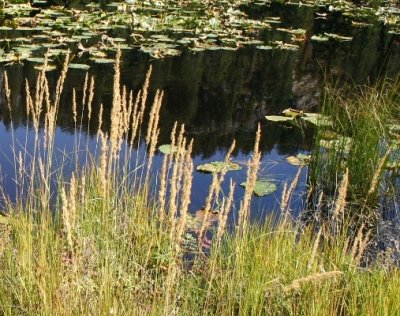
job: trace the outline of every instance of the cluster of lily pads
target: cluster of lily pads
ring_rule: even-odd
[[[352,138],[337,134],[337,133],[332,130],[333,125],[333,121],[331,117],[318,113],[310,113],[295,109],[289,108],[282,111],[282,115],[273,115],[265,117],[268,121],[282,123],[289,122],[297,126],[301,125],[302,122],[313,125],[313,126],[323,128],[322,135],[319,146],[326,149],[340,151],[345,155],[349,153],[352,142]],[[287,158],[288,162],[293,165],[300,166],[308,165],[311,160],[311,155],[298,154],[296,157],[292,156]]]
[[[317,7],[315,6],[327,8],[330,13],[340,12],[345,17],[351,19],[353,27],[362,27],[369,26],[373,23],[378,22],[382,22],[390,28],[390,32],[400,34],[400,9],[398,5],[398,1],[389,1],[383,0],[379,2],[374,0],[358,2],[354,1],[338,0],[290,0],[284,4],[291,5],[295,5]],[[327,12],[319,14],[319,18],[326,18]],[[328,38],[330,34],[326,34]]]
[[[194,52],[219,49],[234,50],[246,45],[263,46],[264,42],[257,39],[260,30],[270,29],[270,24],[261,20],[249,19],[234,3],[225,5],[220,1],[210,4],[201,2],[194,5],[191,1],[185,5],[178,1],[170,1],[166,4],[159,2],[138,1],[131,4],[123,3],[110,3],[104,7],[93,4],[87,5],[86,9],[82,10],[54,7],[37,9],[28,4],[9,4],[2,10],[3,16],[0,28],[1,40],[0,62],[18,62],[32,57],[43,56],[43,50],[49,50],[50,56],[54,56],[65,53],[68,49],[80,55],[89,55],[91,60],[95,62],[111,62],[113,53],[117,49],[137,49],[149,54],[154,58],[160,58],[179,55],[183,49],[187,48]],[[276,47],[285,48],[280,42],[272,45]]]
[[[207,50],[236,50],[240,47],[249,46],[264,50],[275,49],[296,50],[300,47],[297,43],[305,41],[308,31],[301,29],[284,28],[279,17],[249,18],[244,9],[243,5],[260,6],[269,6],[271,1],[227,0],[201,1],[184,1],[172,0],[164,1],[138,0],[136,1],[113,2],[106,5],[90,3],[83,9],[69,9],[61,7],[36,8],[28,4],[6,4],[0,12],[0,62],[15,62],[43,56],[45,51],[49,51],[49,57],[65,53],[68,49],[80,56],[89,56],[91,61],[98,63],[112,62],[112,57],[117,49],[137,49],[155,58],[163,58],[169,56],[176,56],[186,49],[196,52]],[[366,16],[370,16],[375,12],[378,18],[391,27],[391,31],[396,33],[399,23],[399,9],[386,6],[372,12],[367,8],[359,7],[345,1],[311,1],[293,2],[289,1],[284,5],[311,5],[315,7],[327,8],[331,11],[339,10],[348,16],[352,15],[356,26],[362,24]],[[262,41],[259,33],[274,29],[274,31],[288,33],[292,36],[286,41],[278,40]],[[350,41],[351,37],[330,33],[311,35],[311,41],[326,41],[330,39],[342,41]],[[324,12],[315,18],[324,18]]]
[[[272,115],[264,117],[269,121],[276,122],[296,122],[300,120],[310,123],[316,126],[332,126],[332,121],[329,117],[319,113],[309,113],[301,111],[296,109],[288,108],[281,113],[284,115]]]
[[[342,153],[346,157],[350,152],[353,141],[351,137],[341,135],[333,131],[333,121],[331,117],[318,113],[308,113],[295,109],[289,108],[282,111],[282,115],[272,115],[264,117],[270,122],[285,123],[290,122],[297,126],[303,121],[307,124],[311,124],[317,127],[323,128],[321,131],[321,138],[319,142],[319,147],[329,150],[334,150]],[[400,170],[400,125],[391,123],[387,126],[389,135],[386,146],[392,146],[392,154],[386,166],[387,169],[392,170],[396,172]],[[287,162],[296,166],[304,166],[309,164],[311,160],[311,155],[299,154],[296,156],[291,156],[287,158]]]
[[[199,172],[209,174],[215,174],[228,171],[237,171],[242,170],[242,166],[236,162],[228,161],[230,162],[220,161],[213,161],[207,163],[201,164],[196,167],[196,170]],[[262,179],[256,181],[253,191],[256,196],[263,196],[271,194],[277,190],[277,187],[275,183]],[[167,144],[162,145],[158,148],[161,153],[166,154],[172,154],[176,152],[177,148]],[[245,182],[240,184],[240,186],[245,187],[246,183]]]

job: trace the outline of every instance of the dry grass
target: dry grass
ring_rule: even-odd
[[[111,131],[102,131],[102,117],[99,116],[98,157],[88,154],[86,167],[77,165],[70,178],[52,164],[57,113],[67,68],[65,64],[58,83],[55,97],[51,99],[45,72],[39,74],[35,91],[32,95],[26,82],[26,107],[36,134],[33,154],[15,147],[18,201],[7,204],[0,222],[0,310],[3,315],[124,315],[129,314],[164,315],[229,315],[300,314],[309,315],[366,314],[393,315],[400,313],[398,299],[400,284],[399,271],[395,268],[387,270],[378,265],[365,270],[358,267],[371,236],[362,228],[351,240],[345,224],[340,229],[330,230],[323,225],[315,235],[313,227],[302,227],[287,218],[280,220],[270,218],[261,226],[249,224],[250,203],[260,161],[259,141],[262,136],[259,127],[256,134],[253,156],[248,165],[246,192],[240,207],[238,230],[228,230],[228,217],[233,208],[235,183],[231,182],[228,196],[224,197],[220,190],[226,171],[214,176],[205,205],[210,209],[214,203],[219,202],[218,224],[212,229],[213,238],[211,248],[206,254],[198,240],[210,229],[205,218],[195,236],[191,228],[195,219],[189,212],[192,188],[193,164],[191,156],[193,141],[186,138],[184,126],[174,126],[171,136],[172,152],[164,157],[159,178],[158,196],[150,196],[152,180],[150,170],[157,145],[163,92],[158,91],[150,111],[146,111],[151,70],[147,74],[142,90],[136,95],[120,85],[119,53],[115,67]],[[91,118],[95,81],[87,76],[83,83],[83,99],[78,101],[74,92],[72,110],[75,124],[79,129],[79,107]],[[144,165],[137,159],[133,163],[131,145],[144,134],[148,153]],[[346,211],[347,176],[339,187],[337,201],[331,211],[336,216]],[[299,178],[300,171],[282,197],[282,207],[287,213],[290,198]],[[148,130],[143,130],[144,115],[149,112]],[[46,123],[41,134],[40,121],[44,114]],[[234,142],[225,159],[229,161],[234,148]],[[57,179],[57,189],[51,187],[51,179]],[[77,132],[77,149],[83,141]],[[10,101],[10,92],[6,82],[7,97]]]

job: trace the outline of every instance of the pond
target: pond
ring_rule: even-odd
[[[300,153],[309,154],[313,143],[313,125],[306,125],[301,128],[288,124],[276,124],[266,120],[265,115],[279,115],[289,107],[305,111],[317,111],[320,104],[325,80],[339,84],[350,81],[361,84],[374,82],[384,76],[395,78],[400,71],[400,39],[395,27],[365,13],[351,16],[348,12],[323,5],[319,7],[295,4],[245,3],[235,6],[227,18],[222,8],[190,8],[186,13],[174,6],[153,11],[145,4],[134,10],[121,4],[103,5],[103,11],[95,6],[85,7],[84,3],[71,2],[69,9],[48,9],[37,4],[38,9],[15,5],[4,9],[0,31],[0,119],[2,191],[12,200],[16,198],[15,187],[14,148],[29,152],[34,133],[27,121],[25,111],[25,80],[35,82],[44,53],[48,50],[49,62],[56,67],[47,72],[49,83],[54,89],[67,48],[71,51],[73,67],[68,70],[58,116],[55,144],[61,162],[63,156],[76,150],[75,141],[77,136],[85,140],[80,150],[96,151],[97,124],[89,125],[83,115],[81,128],[76,129],[71,111],[73,89],[80,98],[86,73],[94,79],[93,113],[99,113],[102,104],[104,108],[103,130],[109,130],[113,88],[113,60],[117,47],[122,48],[121,71],[121,83],[136,93],[141,87],[151,64],[153,69],[148,99],[153,100],[157,88],[163,90],[165,94],[161,112],[159,145],[168,144],[172,127],[175,121],[185,124],[188,137],[194,137],[193,159],[195,166],[208,162],[222,161],[234,138],[237,144],[231,160],[245,166],[252,152],[256,127],[259,122],[262,128],[261,144],[262,164],[258,177],[276,183],[277,191],[272,194],[253,198],[252,218],[262,218],[272,210],[278,210],[284,184],[291,182],[298,170],[286,160]],[[199,210],[204,204],[212,178],[209,174],[195,172],[190,210]],[[293,197],[291,207],[295,215],[303,208],[308,168],[303,168],[300,180]],[[4,70],[8,74],[12,104],[11,122],[4,87]],[[188,16],[195,13],[207,17],[207,26],[190,24]],[[246,179],[246,168],[227,173],[238,184]],[[163,155],[158,151],[153,168],[155,174],[160,170]],[[234,198],[238,201],[245,191],[238,185]],[[136,146],[140,157],[145,154],[144,144]],[[218,25],[222,23],[229,24],[226,31]],[[102,22],[108,19],[113,21],[109,27]],[[228,192],[228,184],[222,190]]]

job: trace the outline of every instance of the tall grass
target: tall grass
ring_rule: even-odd
[[[387,168],[390,164],[397,161],[399,149],[398,142],[398,135],[392,133],[393,125],[398,127],[399,117],[399,105],[400,87],[399,82],[384,81],[374,86],[364,87],[346,87],[339,89],[329,86],[325,89],[322,112],[332,119],[332,126],[318,128],[313,156],[313,161],[310,171],[310,184],[315,193],[323,191],[327,196],[335,196],[340,181],[346,174],[347,188],[347,200],[355,206],[353,211],[362,215],[369,215],[377,209],[381,190],[382,181],[389,172]]]
[[[38,75],[35,93],[31,94],[27,83],[27,108],[36,133],[34,153],[21,150],[15,143],[18,196],[17,201],[8,201],[0,222],[0,311],[6,315],[139,315],[215,315],[253,315],[276,314],[333,315],[342,314],[365,315],[392,315],[400,313],[398,300],[400,281],[398,268],[387,268],[378,261],[367,269],[359,265],[369,239],[362,229],[354,238],[349,238],[348,226],[344,221],[339,229],[332,229],[331,221],[314,227],[291,221],[289,215],[278,219],[271,217],[263,224],[249,224],[251,191],[259,163],[258,143],[262,135],[258,129],[252,158],[249,162],[247,190],[241,205],[239,227],[227,230],[227,217],[232,208],[234,182],[227,197],[221,197],[219,188],[226,170],[214,177],[205,205],[218,198],[221,206],[210,249],[204,246],[205,232],[210,229],[207,214],[199,224],[189,213],[193,167],[191,155],[193,141],[186,139],[184,126],[175,126],[171,134],[172,153],[165,156],[158,180],[160,184],[157,196],[151,195],[151,164],[157,143],[159,114],[163,93],[159,90],[149,112],[145,109],[147,105],[147,89],[151,82],[150,70],[142,89],[135,97],[119,84],[119,55],[116,56],[112,124],[109,134],[99,127],[98,155],[88,155],[85,167],[78,164],[70,177],[52,163],[58,106],[67,69],[66,64],[60,77],[55,96],[50,95],[45,72]],[[131,159],[133,154],[130,144],[139,140],[139,135],[146,135],[147,158]],[[296,184],[296,178],[282,198],[284,211],[289,213],[288,202]],[[88,108],[91,85],[87,78],[81,107]],[[338,215],[347,208],[342,192],[335,203]],[[145,113],[150,114],[148,131],[141,130]],[[77,101],[75,92],[71,113],[76,116]],[[39,121],[44,116],[46,123],[42,134]],[[341,191],[345,192],[348,185],[344,180]],[[51,185],[56,173],[56,186]],[[388,254],[382,253],[382,263]],[[77,143],[82,141],[77,133]]]

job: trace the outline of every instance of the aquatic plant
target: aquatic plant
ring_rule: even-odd
[[[309,179],[311,190],[315,193],[321,190],[331,196],[336,190],[340,180],[348,171],[348,198],[355,207],[353,214],[365,215],[370,212],[370,206],[374,209],[379,206],[377,199],[381,192],[381,184],[386,187],[385,179],[388,175],[387,166],[391,159],[398,156],[398,150],[397,141],[390,131],[391,124],[399,121],[398,110],[399,86],[397,81],[391,82],[387,80],[375,86],[363,87],[344,87],[339,89],[328,86],[325,90],[322,112],[332,118],[333,124],[329,126],[319,126],[315,141],[315,148],[312,154]],[[395,194],[388,198],[395,198]]]
[[[65,54],[67,49],[82,55],[89,55],[95,63],[114,56],[118,48],[139,50],[156,59],[176,56],[188,49],[194,53],[206,50],[236,50],[240,47],[252,47],[263,50],[281,50],[298,51],[300,46],[309,39],[316,42],[343,41],[352,41],[352,37],[347,34],[339,34],[327,32],[320,34],[311,34],[312,30],[283,26],[280,17],[253,14],[257,9],[269,13],[268,9],[275,4],[272,0],[255,2],[246,0],[236,1],[180,1],[176,0],[160,1],[123,1],[108,3],[87,3],[83,1],[71,5],[72,9],[51,5],[63,3],[66,7],[66,1],[44,3],[40,1],[29,3],[22,1],[5,1],[2,13],[5,17],[0,19],[2,40],[8,50],[0,56],[0,62],[17,62],[36,56],[37,44],[50,50],[53,56]],[[341,12],[356,27],[364,27],[382,22],[388,27],[388,33],[399,34],[398,8],[389,2],[382,3],[376,10],[342,1],[313,1],[287,2],[283,6],[313,6],[319,19],[326,19],[337,12]],[[263,40],[263,34],[270,33],[290,35],[273,39]]]

